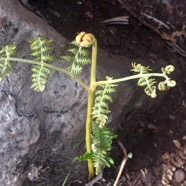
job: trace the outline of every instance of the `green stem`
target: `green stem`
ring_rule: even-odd
[[[51,69],[59,71],[69,76],[73,79],[74,79],[84,88],[88,91],[89,89],[89,87],[76,75],[62,68],[48,64],[44,62],[41,63],[43,64],[30,60],[18,58],[15,58],[9,57],[8,60],[13,61],[21,62],[26,63],[38,65],[42,65],[47,67]],[[0,60],[7,60],[7,58],[0,58]]]
[[[87,110],[86,125],[86,135],[85,139],[86,143],[86,151],[87,153],[91,153],[92,152],[91,145],[91,132],[92,116],[91,118],[92,109],[94,102],[94,90],[92,90],[90,89],[88,93],[88,101]],[[94,175],[94,170],[93,163],[91,159],[88,159],[88,165],[89,175],[89,179],[91,179]]]
[[[91,145],[91,131],[92,117],[91,115],[94,102],[95,92],[96,86],[94,86],[94,85],[96,81],[96,75],[97,57],[97,42],[94,36],[93,37],[94,39],[92,45],[92,58],[91,67],[90,84],[90,88],[88,94],[88,103],[87,110],[86,127],[86,149],[87,153],[91,153],[92,152]],[[94,170],[93,163],[91,159],[88,159],[88,165],[89,175],[89,179],[91,179],[94,175]]]
[[[108,80],[95,82],[94,86],[97,87],[98,85],[112,83],[117,83],[126,81],[134,79],[138,79],[142,77],[149,77],[153,76],[160,77],[164,77],[165,79],[169,79],[169,78],[166,74],[158,73],[148,73],[146,74],[140,74],[134,75],[127,77],[115,79]]]

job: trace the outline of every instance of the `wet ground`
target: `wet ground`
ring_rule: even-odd
[[[171,90],[166,99],[160,108],[152,113],[145,113],[139,110],[129,113],[118,132],[118,138],[122,144],[126,147],[127,151],[133,153],[133,158],[128,160],[121,178],[119,182],[119,186],[161,186],[163,182],[165,185],[178,186],[182,186],[186,185],[186,111],[186,80],[184,75],[185,69],[184,59],[170,50],[166,44],[156,33],[142,25],[139,21],[130,16],[120,5],[117,0],[91,0],[87,1],[83,0],[65,0],[67,1],[55,0],[46,1],[38,0],[32,0],[30,3],[32,7],[31,11],[33,11],[48,22],[52,26],[64,36],[72,41],[77,32],[84,31],[94,33],[97,38],[100,47],[114,54],[120,55],[124,55],[132,59],[147,59],[150,66],[157,58],[166,60],[170,60],[172,55],[176,56],[180,65],[183,70],[183,74],[178,83],[177,87]],[[123,153],[116,141],[113,148],[112,155],[115,161],[115,165],[110,169],[105,169],[102,178],[93,185],[109,186],[113,185],[115,179],[121,162],[123,158]],[[119,16],[129,16],[129,24],[103,24],[102,21]],[[68,184],[72,185],[85,185],[84,180],[76,180]],[[54,185],[61,183],[61,180],[55,180]]]

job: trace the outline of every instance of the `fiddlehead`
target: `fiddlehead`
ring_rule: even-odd
[[[74,41],[71,43],[73,46],[73,48],[67,51],[71,52],[69,56],[65,56],[61,57],[64,58],[68,63],[69,61],[70,65],[67,69],[69,71],[75,74],[81,74],[84,66],[90,64],[91,62],[91,61],[88,49],[84,47],[79,45],[76,41]]]
[[[5,45],[7,46],[3,46],[0,51],[0,58],[3,58],[3,60],[0,60],[0,80],[5,77],[9,75],[11,69],[11,65],[9,57],[10,58],[14,53],[15,55],[15,50],[16,46],[14,45]]]
[[[44,63],[53,60],[53,57],[49,54],[51,50],[52,49],[48,46],[51,42],[52,41],[45,39],[47,38],[40,37],[38,37],[32,40],[30,45],[31,49],[33,52],[31,55],[35,57],[34,61],[38,62],[39,65],[33,65],[32,70],[32,84],[31,88],[32,88],[36,91],[43,91],[48,80],[48,78],[52,75],[49,69],[44,66]]]
[[[166,80],[159,83],[158,85],[158,89],[161,91],[167,90],[171,87],[173,87],[177,84],[176,83],[175,81],[170,79],[171,78],[166,78]],[[169,74],[174,71],[175,67],[174,69],[174,66],[170,65],[169,65],[164,68],[163,66],[161,69],[162,73],[166,75],[167,74]]]

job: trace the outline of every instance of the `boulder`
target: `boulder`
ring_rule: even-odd
[[[0,177],[0,186],[23,186],[26,181],[31,183],[35,181],[47,182],[49,184],[57,178],[64,179],[70,171],[71,180],[76,178],[83,179],[87,179],[87,164],[74,161],[74,157],[78,156],[84,153],[85,149],[85,121],[87,101],[87,92],[82,87],[69,77],[56,71],[53,72],[53,77],[50,79],[44,92],[35,92],[30,88],[31,84],[31,74],[30,65],[16,62],[12,62],[13,66],[12,73],[0,82],[0,147],[0,162],[1,166]],[[43,20],[26,8],[17,0],[1,0],[0,13],[0,19],[1,23],[0,32],[0,45],[15,43],[17,46],[17,57],[30,59],[30,51],[28,41],[34,37],[39,36],[44,36],[54,41],[54,47],[56,51],[56,58],[58,58],[54,64],[60,66],[66,66],[66,62],[60,59],[59,56],[64,54],[66,50],[68,41],[47,24],[47,22]],[[136,81],[119,84],[117,93],[113,94],[113,102],[110,106],[111,113],[108,124],[115,132],[125,115],[132,110],[141,109],[145,111],[151,111],[158,107],[165,94],[160,95],[155,101],[147,97],[142,89],[136,86]],[[131,59],[125,57],[117,56],[107,53],[103,50],[99,50],[98,57],[98,64],[97,79],[104,80],[106,75],[116,78],[119,77],[124,77],[130,74],[131,64]],[[167,61],[159,60],[154,66],[155,70],[167,65]],[[86,69],[85,73],[80,76],[87,84],[88,82],[90,69]],[[174,57],[170,63],[176,65],[176,61]],[[145,61],[140,61],[142,64],[147,65]],[[175,75],[178,77],[179,73]]]

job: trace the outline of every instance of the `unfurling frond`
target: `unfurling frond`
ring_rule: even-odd
[[[132,64],[133,69],[130,71],[132,71],[143,74],[148,73],[153,70],[148,67],[143,66],[140,64],[136,64],[135,62],[133,63]]]
[[[66,69],[69,71],[75,74],[81,74],[84,66],[90,64],[91,60],[89,54],[88,49],[81,47],[80,48],[74,40],[72,43],[73,46],[74,44],[74,48],[73,48],[67,51],[71,52],[69,56],[63,56],[62,58],[66,60],[66,61],[70,63],[70,66]]]
[[[100,126],[98,127],[103,127],[108,119],[107,113],[108,114],[110,112],[108,108],[108,101],[112,102],[112,98],[111,98],[110,94],[116,91],[115,88],[118,85],[109,83],[104,85],[99,85],[100,89],[96,91],[95,96],[96,94],[95,102],[92,113],[92,119]],[[108,77],[107,76],[107,80],[113,79]]]
[[[42,91],[44,90],[49,77],[51,77],[51,73],[49,69],[44,66],[44,63],[49,62],[51,62],[53,59],[52,55],[50,54],[52,49],[48,46],[51,42],[51,41],[43,37],[38,37],[30,41],[31,45],[30,43],[31,50],[34,52],[30,55],[34,56],[34,61],[38,62],[38,65],[33,65],[32,70],[32,84],[31,88],[32,88],[36,91]]]
[[[145,75],[146,74],[153,70],[148,67],[143,66],[140,64],[132,63],[133,70],[132,68],[131,72],[132,71],[136,72],[140,74],[144,74],[144,75],[143,77],[139,78],[138,82],[138,86],[143,86],[145,87],[144,90],[147,95],[153,97],[151,98],[156,98],[157,96],[156,92],[156,88],[155,84],[157,83],[155,79],[151,77],[153,77],[153,73],[150,75]],[[162,69],[162,76],[164,76],[165,80],[165,81],[160,82],[158,85],[158,89],[161,91],[167,90],[171,87],[173,87],[177,84],[176,83],[175,81],[170,79],[167,75],[174,71],[174,66],[170,65],[169,65],[164,68],[163,66]]]
[[[92,123],[92,132],[93,130],[92,139],[92,150],[93,154],[92,161],[93,159],[93,164],[96,170],[96,174],[98,174],[102,171],[104,166],[110,167],[110,165],[114,163],[112,159],[109,155],[110,152],[112,147],[112,140],[116,137],[110,129],[105,126],[101,128],[99,127],[97,123]]]
[[[16,46],[14,45],[5,45],[7,46],[3,46],[0,51],[0,58],[3,58],[3,60],[0,60],[0,80],[5,77],[9,75],[11,68],[11,64],[9,58],[13,55],[15,54],[15,50]]]
[[[157,96],[156,93],[156,86],[154,86],[156,83],[155,79],[147,76],[148,77],[141,77],[138,81],[137,85],[139,86],[143,86],[145,87],[144,90],[147,95],[153,97],[151,98],[155,98]]]
[[[144,90],[147,95],[152,97],[153,98],[157,97],[156,90],[156,85],[155,87],[156,82],[157,81],[153,78],[149,76],[144,76],[140,78],[139,79],[137,85],[139,86],[143,86],[145,87]],[[153,70],[148,67],[143,66],[140,64],[132,63],[133,70],[132,68],[131,72],[132,71],[136,72],[140,74],[146,74]]]

